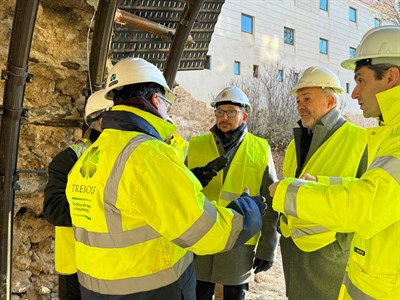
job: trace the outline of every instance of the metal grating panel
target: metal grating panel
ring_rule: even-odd
[[[125,57],[139,57],[148,60],[163,70],[169,52],[172,44],[172,40],[162,38],[153,34],[115,23],[111,44],[112,56],[113,64]],[[213,1],[204,1],[203,5],[191,32],[191,35],[195,43],[185,48],[179,65],[178,70],[203,70],[208,48],[214,28],[221,10],[224,0],[215,0]],[[176,29],[178,25],[185,7],[184,1],[174,0],[169,1],[145,0],[121,0],[117,8],[163,25],[172,29]]]

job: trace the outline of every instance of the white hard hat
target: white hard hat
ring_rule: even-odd
[[[99,114],[103,112],[111,109],[114,103],[110,100],[105,98],[105,90],[101,90],[94,92],[88,99],[85,108],[85,114],[84,118],[85,122],[89,125],[90,124],[92,120],[96,119],[99,115]]]
[[[106,88],[106,98],[113,99],[114,94],[113,91],[115,89],[120,89],[124,86],[133,84],[150,82],[158,84],[164,88],[165,92],[165,96],[168,100],[172,102],[175,100],[175,96],[169,87],[163,75],[159,69],[154,65],[141,58],[133,58],[132,57],[119,60],[111,70],[109,75],[107,79]]]
[[[248,98],[246,94],[239,88],[234,86],[230,86],[222,90],[210,104],[212,107],[216,107],[219,103],[230,102],[233,104],[236,104],[245,108],[245,110],[247,113],[251,112],[252,108]]]
[[[371,64],[389,63],[400,66],[400,26],[396,25],[388,25],[374,28],[366,32],[356,50],[356,54],[354,58],[348,59],[342,62],[341,65],[344,69],[354,70],[356,62],[365,59],[371,59]]]
[[[289,93],[296,96],[297,90],[302,88],[309,87],[313,87],[330,88],[334,89],[337,93],[342,94],[344,91],[340,83],[340,81],[337,75],[329,69],[325,67],[318,67],[314,66],[306,69],[299,80],[297,84]]]

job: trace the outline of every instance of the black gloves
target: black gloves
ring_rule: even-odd
[[[254,273],[256,274],[263,271],[266,271],[272,267],[273,263],[273,262],[263,260],[256,258],[255,257],[253,265]]]
[[[225,156],[221,156],[217,158],[210,162],[206,165],[202,167],[197,167],[193,169],[191,169],[192,172],[197,178],[201,183],[203,187],[207,186],[214,176],[216,176],[220,170],[227,166],[228,162],[228,158]]]

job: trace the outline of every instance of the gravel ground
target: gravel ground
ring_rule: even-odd
[[[288,299],[285,295],[285,287],[283,271],[281,257],[280,248],[278,248],[276,261],[269,271],[258,273],[254,281],[250,283],[249,292],[247,296],[247,300],[278,300]]]
[[[285,286],[282,265],[280,249],[278,248],[277,258],[275,264],[268,271],[259,273],[256,276],[254,281],[250,283],[249,291],[246,296],[246,300],[284,300],[288,298],[285,295]],[[215,292],[214,300],[222,300],[222,286],[217,284]]]

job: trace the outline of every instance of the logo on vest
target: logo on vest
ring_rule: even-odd
[[[356,247],[354,247],[354,253],[355,251],[358,255],[359,254],[363,256],[365,256],[365,251]]]
[[[82,165],[80,169],[80,174],[81,174],[83,178],[87,179],[93,177],[93,176],[97,170],[96,166],[99,160],[99,156],[100,150],[99,152],[98,147],[93,147],[84,157]]]

